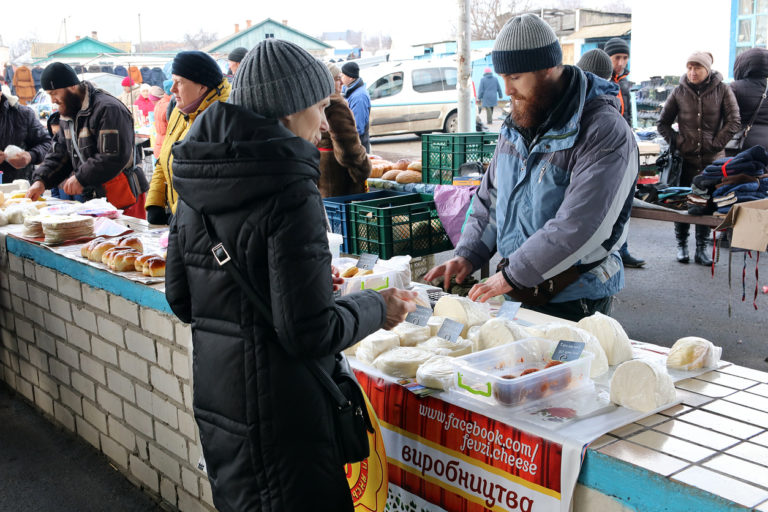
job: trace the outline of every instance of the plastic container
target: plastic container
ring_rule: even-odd
[[[430,194],[408,194],[362,202],[350,203],[350,229],[352,244],[351,250],[356,254],[367,253],[376,254],[385,260],[397,255],[421,256],[451,250],[453,246],[439,218],[433,198]]]
[[[528,338],[515,342],[456,358],[456,372],[454,376],[455,391],[459,393],[490,404],[511,407],[529,405],[535,401],[584,386],[594,385],[589,377],[591,362],[595,356],[587,351],[583,351],[579,359],[546,368],[557,345],[557,342],[540,338]],[[524,371],[532,369],[539,370],[522,376]]]
[[[422,134],[422,182],[433,184],[453,184],[453,178],[458,175],[458,170],[463,163],[476,161],[485,164],[490,163],[495,151],[499,134],[495,133],[476,132],[475,133],[437,134]]]
[[[328,217],[332,232],[343,235],[341,251],[347,254],[359,254],[354,253],[349,235],[350,230],[349,211],[349,203],[356,201],[365,201],[374,199],[378,199],[406,194],[405,192],[386,190],[382,190],[361,194],[332,197],[326,198],[323,200]]]
[[[340,249],[343,242],[343,236],[339,234],[327,232],[330,251],[333,258],[340,258]]]

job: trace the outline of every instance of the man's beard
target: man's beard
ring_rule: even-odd
[[[82,100],[79,95],[70,91],[66,91],[63,101],[63,105],[59,105],[59,110],[60,114],[68,117],[72,117],[79,112],[82,106]]]
[[[555,102],[556,83],[545,80],[541,80],[539,84],[535,87],[532,97],[528,98],[512,98],[512,106],[510,115],[515,124],[521,128],[530,129],[538,127],[543,124],[550,112],[550,109]]]

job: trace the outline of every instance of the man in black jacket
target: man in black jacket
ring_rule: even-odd
[[[46,67],[42,76],[42,86],[51,96],[52,101],[59,106],[60,120],[60,130],[55,147],[33,174],[33,182],[26,196],[36,200],[45,190],[58,185],[68,195],[82,195],[85,199],[107,196],[106,189],[113,185],[126,187],[116,179],[121,172],[133,165],[134,139],[133,120],[128,110],[117,98],[87,82],[81,82],[72,68],[66,64],[55,62]]]
[[[3,86],[0,96],[0,169],[3,183],[9,183],[16,179],[29,179],[33,170],[33,166],[40,163],[51,148],[51,138],[44,127],[37,118],[37,114],[29,107],[19,104],[17,97],[12,95],[10,90],[7,86]],[[10,157],[2,151],[9,145],[13,145],[23,149],[20,153]]]

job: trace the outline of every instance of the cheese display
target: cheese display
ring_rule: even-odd
[[[490,319],[490,307],[488,304],[475,302],[466,297],[461,297],[453,295],[445,295],[440,298],[436,304],[434,310],[434,315],[452,319],[464,325],[461,336],[467,339],[469,327],[481,325]]]
[[[366,337],[357,344],[354,354],[356,358],[365,363],[370,364],[381,354],[387,351],[400,346],[400,339],[398,334],[382,329]]]
[[[5,212],[1,210],[0,211],[0,226],[4,226],[8,224],[9,224],[8,218]]]
[[[445,319],[444,317],[436,316],[431,316],[427,322],[427,325],[430,329],[430,336],[436,336],[443,323]]]
[[[676,394],[673,382],[666,369],[660,365],[650,361],[637,359],[625,362],[618,366],[610,382],[610,400],[618,405],[642,412],[648,412],[656,409],[675,400]]]
[[[577,326],[594,335],[600,343],[606,354],[609,365],[613,366],[629,360],[633,359],[633,354],[631,344],[628,336],[618,321],[608,316],[598,312],[593,315],[582,319],[578,322]]]
[[[667,367],[686,371],[695,369],[715,367],[720,358],[722,348],[714,346],[711,342],[703,338],[697,337],[685,337],[677,340],[672,346],[668,354],[666,363]]]
[[[430,338],[430,326],[419,326],[406,322],[402,322],[391,330],[400,337],[400,345],[406,347],[412,347]]]
[[[533,328],[540,332],[542,337],[556,342],[562,340],[576,341],[585,343],[585,350],[595,355],[594,359],[591,366],[590,377],[594,378],[603,374],[609,370],[608,360],[605,352],[597,338],[593,335],[581,328],[566,324],[558,323],[548,323],[535,326]]]
[[[9,224],[23,224],[25,218],[39,215],[39,211],[35,205],[27,200],[27,202],[21,202],[12,204],[4,209]],[[9,200],[5,202],[8,204]]]
[[[473,351],[478,351],[483,350],[533,336],[525,327],[503,318],[493,318],[484,323],[479,329],[476,340],[473,346]]]
[[[403,347],[401,346],[383,353],[375,359],[373,365],[382,372],[388,375],[399,378],[414,378],[419,366],[435,355],[433,352],[414,347]]]
[[[419,367],[416,373],[416,379],[419,384],[426,387],[444,390],[448,390],[453,384],[455,370],[454,359],[453,357],[441,355],[436,355],[431,357]]]
[[[456,342],[452,342],[443,338],[435,336],[430,338],[426,341],[419,343],[416,347],[434,352],[435,354],[456,357],[468,354],[472,352],[472,344],[470,340],[459,338]]]

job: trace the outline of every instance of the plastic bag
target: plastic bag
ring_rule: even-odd
[[[13,145],[8,145],[4,150],[5,156],[8,160],[14,158],[24,151],[23,149],[17,146]]]

